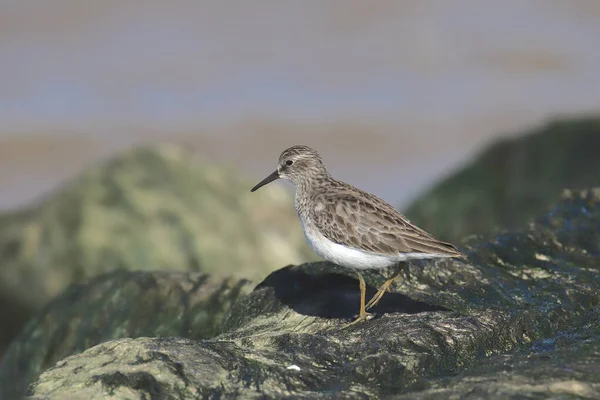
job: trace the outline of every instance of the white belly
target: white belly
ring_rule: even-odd
[[[400,253],[394,256],[380,255],[350,248],[333,242],[325,237],[316,229],[303,223],[302,224],[306,238],[311,248],[320,256],[327,260],[344,267],[356,269],[378,269],[385,268],[406,260],[426,258],[431,255],[420,253]]]

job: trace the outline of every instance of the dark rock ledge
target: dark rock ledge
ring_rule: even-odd
[[[233,303],[223,320],[219,333],[211,339],[176,338],[162,332],[142,337],[110,340],[63,359],[40,375],[28,388],[28,395],[43,398],[130,398],[163,399],[224,398],[340,398],[415,397],[534,398],[597,398],[600,384],[598,311],[600,304],[600,189],[568,194],[545,215],[524,227],[498,236],[493,241],[472,241],[463,245],[469,261],[412,262],[410,280],[400,280],[375,310],[376,318],[346,329],[339,329],[358,308],[358,284],[352,273],[325,262],[286,267],[271,274],[254,291]],[[0,379],[8,370],[29,361],[22,352],[0,366]],[[374,273],[367,276],[371,292],[384,278]],[[129,299],[131,307],[148,303],[143,294]],[[33,339],[25,333],[9,348]],[[126,328],[112,337],[134,336]],[[92,316],[88,314],[74,316],[78,324]],[[132,314],[130,330],[140,321]],[[74,327],[69,324],[61,333],[62,338]],[[54,335],[48,330],[37,335]],[[156,315],[157,322],[168,316]]]

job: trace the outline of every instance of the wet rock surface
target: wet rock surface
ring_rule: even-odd
[[[546,399],[600,399],[600,309],[595,308],[581,325],[553,337],[536,341],[528,348],[508,354],[495,356],[481,360],[462,373],[433,380],[420,385],[414,385],[408,393],[396,398],[401,399],[493,398]]]
[[[598,311],[600,304],[600,189],[565,194],[563,199],[540,218],[522,228],[498,235],[492,240],[471,240],[463,248],[469,260],[442,260],[410,263],[410,279],[399,279],[373,312],[374,319],[342,329],[358,310],[358,282],[350,271],[324,262],[285,267],[270,274],[256,289],[231,305],[216,337],[195,340],[167,337],[120,339],[105,342],[64,359],[45,371],[29,388],[28,395],[55,398],[102,398],[106,397],[179,399],[244,397],[249,398],[370,398],[398,396],[427,398],[428,394],[445,398],[451,394],[475,397],[519,397],[519,383],[526,398],[538,398],[545,389],[544,395],[593,397],[600,381],[600,374],[593,374],[597,359]],[[380,273],[365,273],[370,296],[385,278]]]

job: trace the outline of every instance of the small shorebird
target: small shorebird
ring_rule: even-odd
[[[277,169],[251,189],[252,192],[267,184],[280,178],[290,180],[296,187],[295,208],[300,220],[307,240],[313,250],[320,256],[338,265],[355,270],[358,274],[361,297],[359,315],[350,325],[366,319],[370,314],[365,311],[376,305],[400,272],[399,263],[413,259],[464,257],[453,245],[437,240],[433,236],[414,225],[391,205],[374,195],[331,177],[317,152],[309,147],[301,145],[297,145],[284,150],[279,157]],[[396,266],[395,272],[385,282],[369,302],[365,305],[366,285],[360,270],[371,269],[383,269]]]

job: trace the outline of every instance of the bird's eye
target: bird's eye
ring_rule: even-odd
[[[286,163],[287,166],[291,166],[293,163],[293,161],[291,160],[287,160]]]

